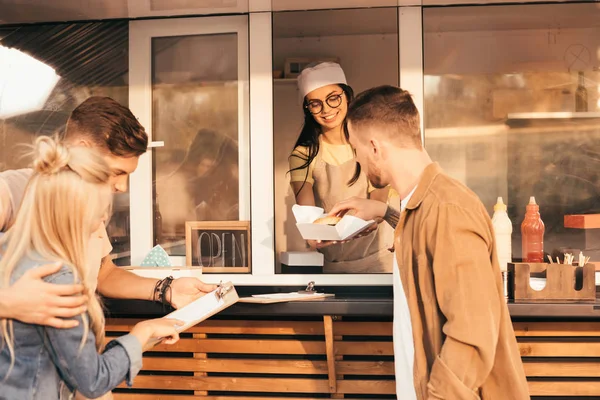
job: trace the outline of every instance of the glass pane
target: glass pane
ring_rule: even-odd
[[[503,196],[513,225],[513,258],[521,259],[521,225],[530,196],[535,196],[546,228],[545,251],[549,253],[567,248],[583,250],[585,254],[600,260],[600,253],[589,246],[582,231],[564,228],[564,215],[600,212],[599,194],[600,136],[599,102],[600,10],[595,4],[547,4],[473,7],[429,8],[424,9],[424,38],[425,144],[433,159],[440,161],[442,167],[477,193],[492,215],[497,196]]]
[[[152,44],[153,134],[154,141],[164,141],[164,147],[154,149],[154,232],[155,244],[161,244],[170,255],[185,256],[185,221],[222,221],[239,219],[238,107],[238,39],[236,33],[153,38]]]
[[[298,231],[291,209],[296,202],[295,194],[290,185],[289,158],[299,136],[304,120],[302,101],[299,97],[296,78],[297,74],[307,63],[334,60],[340,63],[348,82],[355,94],[368,88],[384,84],[398,85],[398,27],[397,8],[375,8],[367,9],[303,11],[295,12],[279,12],[273,14],[274,140],[275,219],[276,273],[357,273],[357,267],[364,272],[391,272],[392,261],[356,261],[366,259],[362,255],[358,256],[351,250],[338,248],[341,253],[334,258],[343,261],[350,259],[356,262],[354,267],[333,270],[328,264],[323,268],[291,268],[281,265],[281,255],[285,252],[310,250]],[[354,173],[353,154],[343,144],[340,162],[350,161],[351,170],[345,171],[340,182],[349,180]],[[342,184],[329,197],[341,196],[346,187]],[[384,241],[379,237],[371,241],[384,248]],[[365,177],[365,188],[360,194],[366,197],[367,193]],[[365,254],[376,248],[369,245]],[[389,231],[388,240],[393,236]]]
[[[128,105],[128,21],[113,22],[15,26],[0,28],[0,45],[28,55],[43,64],[54,69],[60,78],[47,97],[34,98],[40,88],[39,83],[34,87],[29,83],[40,76],[31,77],[28,82],[22,78],[0,83],[0,103],[10,105],[13,109],[10,115],[0,116],[0,170],[22,168],[29,165],[30,160],[23,157],[23,144],[31,144],[37,135],[51,135],[62,130],[72,110],[90,96],[109,96],[124,105]],[[128,192],[115,196],[114,213],[107,229],[114,248],[113,253],[115,264],[129,265],[129,199]],[[22,99],[33,100],[31,108],[15,109],[15,104],[24,104]],[[25,90],[28,97],[21,96]],[[5,69],[2,77],[8,76]],[[20,90],[15,84],[23,86]]]

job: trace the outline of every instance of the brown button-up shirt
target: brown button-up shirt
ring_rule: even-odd
[[[464,185],[446,175],[436,162],[426,168],[415,191],[401,215],[396,231],[395,246],[400,275],[409,305],[415,349],[414,381],[418,399],[478,400],[524,400],[530,398],[524,371],[510,317],[503,295],[503,288],[491,220],[479,198]]]

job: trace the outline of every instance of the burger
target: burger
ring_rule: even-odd
[[[316,224],[327,225],[334,226],[341,221],[342,218],[338,216],[328,216],[317,219],[312,223]]]

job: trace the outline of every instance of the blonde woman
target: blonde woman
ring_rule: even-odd
[[[106,220],[111,202],[110,171],[102,157],[92,150],[84,147],[65,148],[46,136],[36,139],[33,172],[13,225],[0,240],[0,287],[5,288],[28,272],[46,264],[60,262],[63,266],[58,272],[43,278],[48,282],[65,286],[81,281],[87,300],[87,312],[77,318],[78,325],[68,330],[1,319],[2,346],[0,350],[0,391],[2,399],[15,400],[47,400],[68,398],[73,391],[88,398],[98,398],[113,389],[125,379],[130,384],[140,369],[142,352],[152,337],[166,337],[165,343],[169,344],[178,341],[177,327],[178,321],[165,319],[151,320],[137,324],[129,334],[113,340],[105,346],[103,311],[90,283],[96,277],[91,277],[87,261],[87,248],[91,236]]]

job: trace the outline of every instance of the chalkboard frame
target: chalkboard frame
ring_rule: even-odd
[[[250,221],[186,221],[185,225],[186,233],[186,266],[199,267],[198,263],[194,264],[192,257],[192,235],[193,231],[202,231],[206,232],[215,231],[242,231],[246,232],[246,238],[245,242],[247,259],[247,267],[210,267],[202,266],[202,273],[251,273],[251,249],[250,226]]]

